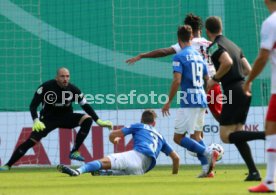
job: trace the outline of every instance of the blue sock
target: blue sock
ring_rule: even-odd
[[[205,147],[207,146],[205,144],[202,138],[200,141],[198,141],[199,144]]]
[[[180,145],[187,149],[188,150],[195,153],[203,155],[205,150],[205,147],[201,145],[196,141],[192,139],[187,137],[183,137],[180,143]]]
[[[77,169],[81,174],[84,173],[95,171],[100,170],[102,167],[102,163],[98,160],[94,160],[96,161],[92,161],[88,163],[87,163],[79,168]]]
[[[201,162],[201,165],[205,165],[208,164],[208,160],[204,155],[200,154],[197,155],[199,161]],[[198,140],[198,143],[206,148],[206,146],[204,142],[202,141],[204,140],[200,140],[199,142]]]

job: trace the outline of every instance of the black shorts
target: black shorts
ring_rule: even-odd
[[[223,103],[222,110],[220,118],[220,125],[228,125],[241,124],[245,124],[249,109],[251,101],[251,97],[246,96],[244,92],[242,86],[243,88],[244,81],[240,81],[229,85],[222,90],[224,90],[224,94],[227,98],[227,103]]]
[[[47,136],[50,132],[57,128],[62,128],[71,129],[76,127],[79,126],[80,119],[86,114],[76,113],[69,113],[61,116],[52,116],[45,118],[40,118],[40,121],[44,123],[46,127],[43,131],[39,131],[39,132],[34,131],[31,133],[30,138],[35,140],[38,141],[42,138]]]

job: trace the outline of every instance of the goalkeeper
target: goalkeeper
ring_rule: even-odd
[[[57,71],[56,78],[45,82],[37,89],[30,105],[30,111],[34,122],[33,126],[33,130],[29,138],[15,150],[7,164],[1,167],[0,170],[9,170],[13,164],[17,162],[26,152],[44,137],[45,137],[52,131],[57,128],[64,128],[71,129],[80,126],[80,129],[77,134],[74,146],[70,153],[69,158],[80,161],[85,161],[84,157],[77,151],[88,134],[92,124],[92,120],[96,121],[97,124],[102,127],[107,127],[112,129],[112,123],[109,121],[102,121],[93,109],[87,102],[80,90],[75,86],[69,82],[70,78],[69,70],[65,68],[59,68]],[[74,113],[72,105],[73,102],[78,102],[87,114],[78,113]],[[37,108],[42,102],[42,108],[40,112],[40,116],[38,119]]]

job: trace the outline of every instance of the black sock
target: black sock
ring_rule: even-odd
[[[257,172],[257,168],[256,167],[253,159],[252,156],[250,148],[247,142],[238,142],[236,143],[235,144],[235,145],[237,148],[242,157],[246,164],[249,170],[249,173]]]
[[[28,139],[18,147],[13,153],[10,159],[6,165],[10,167],[20,159],[28,150],[29,149],[35,145],[37,143],[31,140],[32,139]]]
[[[234,132],[229,135],[229,139],[230,143],[246,142],[249,141],[261,139],[261,140],[265,140],[265,132],[257,132],[241,131],[237,131],[235,132]]]
[[[82,122],[81,127],[78,133],[77,134],[75,144],[71,152],[71,153],[77,151],[83,142],[84,140],[87,136],[90,130],[91,124],[92,124],[92,120],[91,118],[87,118]]]

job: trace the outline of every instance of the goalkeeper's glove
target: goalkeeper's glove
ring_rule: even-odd
[[[44,123],[42,122],[41,122],[37,117],[34,121],[32,129],[34,131],[38,131],[36,132],[42,131],[46,128]]]
[[[96,122],[99,126],[103,127],[107,127],[110,131],[111,130],[113,129],[113,125],[111,121],[105,120],[107,121],[104,121],[100,119],[99,118]]]

